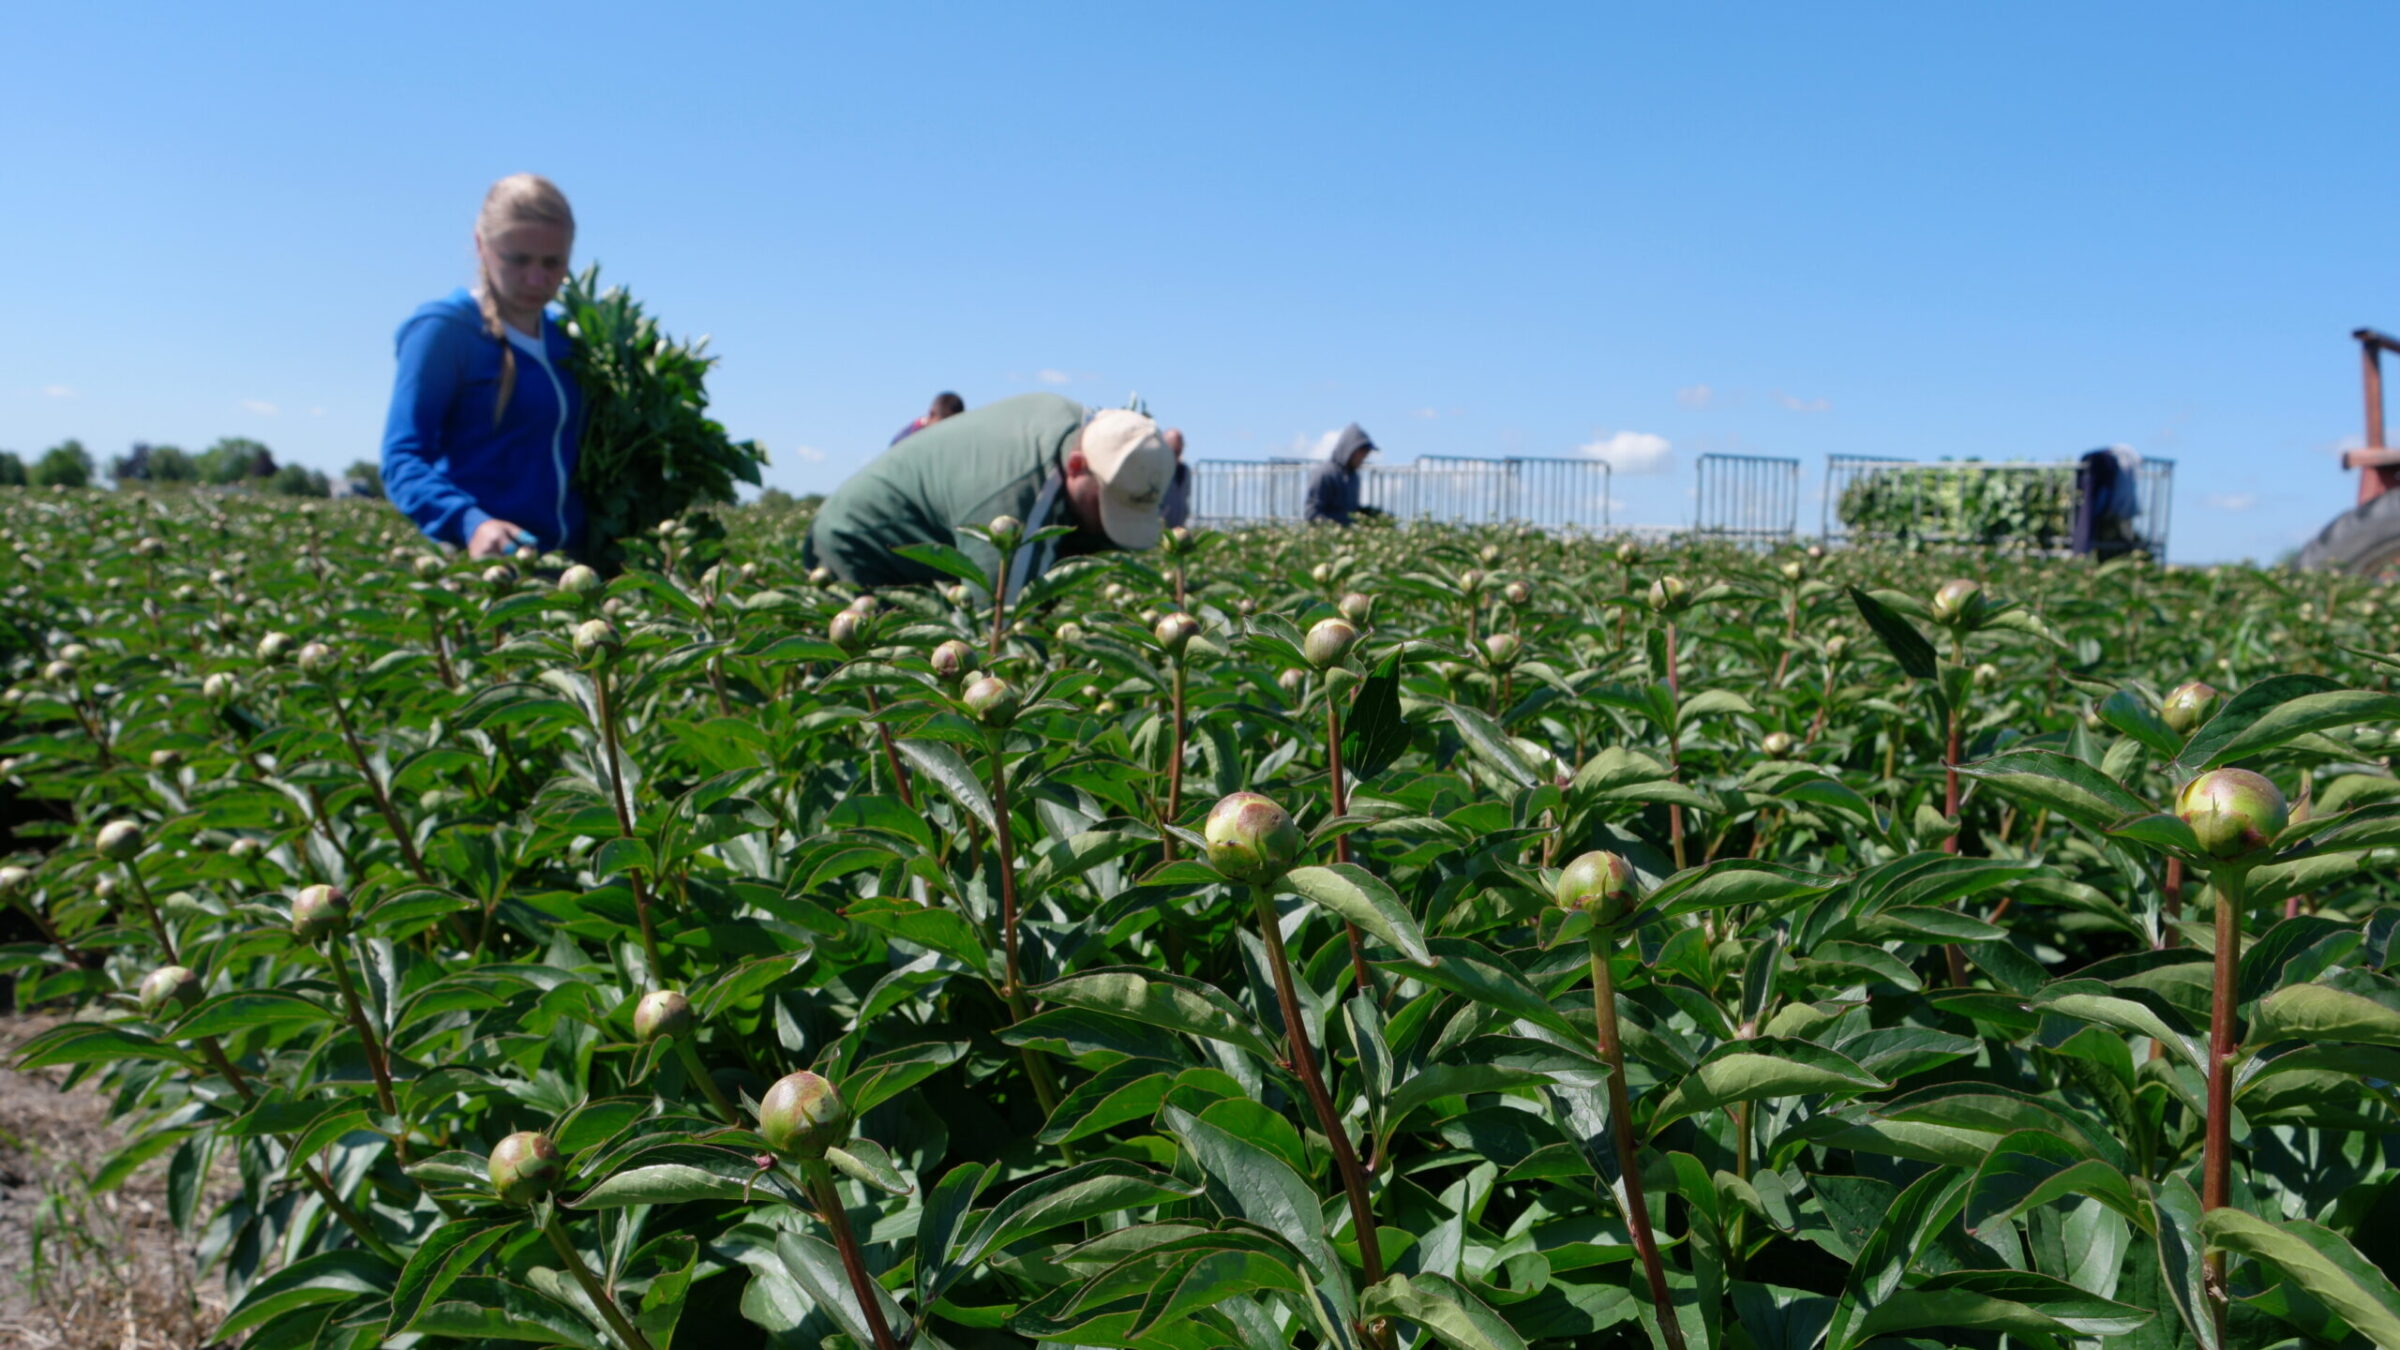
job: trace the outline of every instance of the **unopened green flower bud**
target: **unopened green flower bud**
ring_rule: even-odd
[[[973,659],[973,651],[963,640],[951,639],[941,643],[931,652],[930,663],[933,673],[945,685],[954,689],[968,672]]]
[[[1080,645],[1086,637],[1086,631],[1081,624],[1071,621],[1060,625],[1054,634],[1059,645],[1070,647]]]
[[[961,696],[961,701],[978,721],[987,728],[1002,729],[1012,724],[1021,707],[1021,696],[1008,682],[996,676],[986,675],[970,683]]]
[[[1689,606],[1688,585],[1679,576],[1667,575],[1654,580],[1649,591],[1649,606],[1657,613],[1670,615],[1679,613]]]
[[[1318,563],[1311,570],[1311,578],[1317,585],[1326,585],[1331,583],[1335,576],[1335,570],[1331,563]]]
[[[278,631],[272,631],[263,636],[256,646],[256,657],[262,664],[273,665],[281,663],[290,654],[295,642],[288,634]]]
[[[234,839],[228,846],[228,855],[237,861],[247,861],[256,857],[263,850],[259,839],[247,836]]]
[[[204,992],[202,982],[194,972],[180,965],[170,965],[155,969],[141,982],[138,993],[139,1004],[145,1014],[154,1016],[186,1010],[198,1003]]]
[[[180,751],[170,748],[164,748],[152,752],[148,760],[150,767],[155,771],[165,772],[174,770],[182,765],[184,757]]]
[[[662,989],[649,992],[638,1002],[632,1019],[636,1042],[646,1045],[661,1037],[688,1037],[697,1022],[687,996],[677,990]]]
[[[120,820],[108,823],[99,830],[95,842],[96,851],[106,860],[121,863],[131,862],[141,851],[145,842],[140,826],[132,821]]]
[[[819,566],[810,569],[807,573],[806,578],[809,584],[820,587],[829,586],[835,579],[834,574],[829,567]]]
[[[1516,634],[1508,632],[1498,632],[1486,636],[1482,643],[1486,663],[1495,669],[1504,669],[1512,665],[1519,655],[1521,643]]]
[[[1189,553],[1194,537],[1188,528],[1181,526],[1174,526],[1165,531],[1161,540],[1161,551],[1169,557],[1179,557]]]
[[[74,663],[61,659],[49,661],[44,667],[42,674],[44,681],[53,685],[64,686],[72,684],[77,676],[78,670]]]
[[[1786,582],[1796,584],[1805,579],[1806,567],[1802,561],[1795,559],[1783,562],[1778,569],[1780,574]]]
[[[2196,679],[2179,686],[2168,695],[2162,708],[2162,719],[2170,729],[2179,735],[2188,735],[2212,716],[2222,697],[2217,688]]]
[[[854,658],[867,648],[867,618],[857,611],[846,609],[834,615],[828,627],[828,639],[847,656]]]
[[[1153,631],[1154,638],[1162,650],[1170,657],[1180,657],[1193,637],[1200,631],[1201,624],[1193,615],[1178,612],[1166,615],[1157,621]]]
[[[1795,746],[1795,739],[1789,732],[1775,731],[1762,738],[1761,749],[1767,755],[1774,758],[1782,758],[1788,756]]]
[[[1278,686],[1287,696],[1297,699],[1305,689],[1308,673],[1298,667],[1284,669],[1278,676]]]
[[[507,1136],[493,1150],[488,1161],[487,1172],[492,1185],[503,1202],[529,1206],[550,1194],[564,1175],[565,1165],[557,1146],[546,1134],[530,1131],[522,1131]]]
[[[1316,622],[1305,635],[1302,646],[1303,655],[1313,667],[1321,671],[1340,665],[1347,657],[1358,640],[1358,631],[1349,621],[1338,618],[1326,618]]]
[[[1995,664],[1985,662],[1977,665],[1972,672],[1972,683],[1980,687],[1995,684],[2001,677],[2001,672]]]
[[[86,664],[91,658],[92,652],[88,645],[83,643],[68,643],[59,649],[58,655],[59,659],[78,665]]]
[[[202,687],[203,695],[211,702],[221,706],[230,702],[238,692],[238,684],[234,676],[227,672],[215,672],[205,677]]]
[[[849,1139],[853,1121],[851,1111],[832,1082],[805,1069],[785,1076],[770,1087],[758,1107],[758,1132],[775,1152],[791,1160],[816,1160]]]
[[[994,546],[1004,550],[1013,549],[1022,537],[1023,529],[1021,521],[1009,514],[991,519],[986,528]]]
[[[1530,602],[1531,596],[1530,587],[1522,581],[1511,581],[1503,589],[1503,597],[1506,603],[1513,608],[1522,608]]]
[[[1969,579],[1953,579],[1943,584],[1934,594],[1930,607],[1931,615],[1936,622],[1946,625],[1957,625],[1968,621],[1980,613],[1982,590],[1980,583]]]
[[[1208,863],[1227,879],[1259,886],[1271,885],[1285,875],[1299,859],[1305,838],[1288,812],[1273,801],[1258,793],[1238,792],[1222,798],[1207,815],[1203,830]]]
[[[1374,598],[1359,592],[1348,592],[1339,600],[1338,609],[1343,618],[1356,626],[1364,626],[1371,621],[1374,605]]]
[[[514,587],[517,575],[513,567],[496,563],[487,567],[481,575],[481,580],[486,587],[495,591],[505,593]]]
[[[585,564],[574,564],[561,575],[557,584],[559,591],[578,597],[588,597],[600,594],[605,584],[597,570]]]
[[[33,873],[28,868],[14,864],[0,867],[0,900],[11,899],[24,894],[31,885]]]
[[[296,656],[296,663],[304,674],[317,677],[330,672],[338,666],[339,659],[335,649],[322,641],[313,641],[302,645]]]
[[[1611,924],[1630,914],[1638,904],[1638,891],[1634,870],[1624,858],[1612,852],[1595,850],[1580,855],[1562,869],[1552,891],[1555,904],[1563,911],[1589,913],[1596,924]]]
[[[1462,596],[1472,599],[1478,596],[1482,592],[1487,575],[1481,570],[1470,568],[1460,573],[1457,579],[1457,589]]]
[[[138,556],[147,559],[154,559],[163,555],[167,549],[163,541],[153,536],[146,536],[136,541],[133,552]]]
[[[2196,777],[2179,792],[2175,812],[2192,829],[2203,852],[2225,862],[2242,859],[2262,851],[2289,823],[2289,809],[2283,794],[2266,778],[2249,770],[2222,768]]]
[[[348,931],[350,920],[350,903],[345,893],[332,885],[314,884],[303,888],[295,895],[292,906],[292,931],[299,940],[312,945],[328,937],[338,937]]]
[[[444,559],[437,555],[429,554],[421,554],[416,557],[413,563],[413,569],[415,576],[422,580],[432,580],[442,576],[446,566]]]
[[[1842,634],[1836,634],[1827,638],[1823,644],[1828,661],[1839,662],[1846,653],[1850,638]]]
[[[942,588],[942,594],[953,606],[966,607],[970,599],[970,595],[964,583],[953,583]]]
[[[590,659],[596,656],[614,656],[621,648],[621,640],[615,626],[603,617],[584,620],[573,630],[572,649],[577,658]]]
[[[1629,567],[1639,561],[1642,552],[1638,543],[1629,540],[1619,543],[1614,552],[1615,560],[1620,564]]]

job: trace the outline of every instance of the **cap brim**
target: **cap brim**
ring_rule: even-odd
[[[1142,507],[1121,499],[1104,487],[1099,495],[1102,530],[1113,543],[1122,549],[1140,551],[1155,547],[1162,535],[1165,527],[1159,506]]]

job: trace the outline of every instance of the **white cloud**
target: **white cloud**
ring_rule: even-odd
[[[810,463],[821,463],[825,461],[827,455],[822,450],[806,445],[799,445],[792,448],[790,453],[797,459]]]
[[[68,386],[57,384],[43,386],[42,392],[46,397],[64,399],[76,397],[76,391]]]
[[[1314,436],[1304,433],[1294,436],[1279,449],[1284,457],[1322,460],[1329,456],[1343,429],[1337,428]]]
[[[323,417],[326,413],[326,409],[322,407],[311,407],[308,414],[312,417]]]
[[[1687,408],[1702,409],[1709,406],[1715,397],[1716,391],[1709,385],[1703,383],[1679,389],[1675,396],[1678,403]]]
[[[1052,385],[1064,385],[1072,383],[1076,377],[1067,372],[1052,368],[1046,368],[1037,372],[1036,379],[1042,383]]]
[[[1609,463],[1613,472],[1633,474],[1663,473],[1669,467],[1672,456],[1671,444],[1665,437],[1650,433],[1627,430],[1601,435],[1592,442],[1579,447],[1579,453]]]
[[[1413,418],[1423,420],[1437,420],[1441,415],[1440,411],[1433,407],[1423,407],[1408,414]]]
[[[280,410],[277,405],[269,401],[254,399],[244,399],[239,403],[243,409],[256,415],[272,417],[277,415]]]
[[[2254,507],[2259,499],[2254,492],[2237,493],[2209,493],[2204,498],[2204,504],[2210,508],[2228,512],[2244,512]]]
[[[1832,406],[1829,400],[1824,398],[1804,399],[1779,391],[1774,394],[1775,400],[1788,410],[1804,413],[1830,412]]]

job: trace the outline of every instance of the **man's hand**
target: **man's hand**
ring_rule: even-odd
[[[491,517],[479,525],[468,540],[467,551],[470,559],[481,560],[513,553],[528,533],[515,523]]]

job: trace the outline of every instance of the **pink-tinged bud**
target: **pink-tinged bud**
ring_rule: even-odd
[[[1021,697],[1010,684],[996,676],[986,675],[969,684],[961,697],[962,702],[982,726],[994,729],[1004,729],[1013,723],[1021,707]]]
[[[848,657],[856,657],[867,648],[867,617],[856,610],[845,609],[834,616],[828,626],[828,639]]]
[[[1457,578],[1457,588],[1462,596],[1472,599],[1482,592],[1487,576],[1481,569],[1466,569]]]
[[[930,663],[933,673],[944,685],[955,688],[968,672],[974,659],[973,651],[963,640],[951,639],[941,643],[931,652]]]
[[[1484,655],[1488,664],[1495,669],[1504,669],[1514,664],[1521,650],[1521,640],[1513,633],[1501,632],[1487,635],[1483,640]]]
[[[573,631],[571,643],[574,654],[581,659],[614,656],[621,648],[621,640],[615,626],[603,617],[584,620]]]
[[[637,1004],[633,1018],[635,1038],[638,1043],[646,1045],[661,1037],[688,1037],[696,1024],[696,1019],[687,997],[679,991],[662,989],[649,992]]]
[[[1200,631],[1200,622],[1188,613],[1171,613],[1159,619],[1153,630],[1154,638],[1162,650],[1170,657],[1180,657],[1193,637]]]
[[[1933,596],[1930,607],[1931,615],[1936,622],[1946,625],[1956,625],[1970,621],[1981,613],[1982,605],[1982,588],[1979,582],[1968,579],[1953,579],[1943,584]]]
[[[1238,792],[1222,798],[1211,810],[1203,826],[1208,864],[1228,879],[1258,886],[1273,885],[1295,865],[1304,845],[1304,837],[1288,812],[1268,798],[1258,793]]]
[[[141,983],[138,993],[139,1004],[144,1013],[152,1016],[169,1015],[187,1010],[199,1002],[204,992],[200,979],[194,972],[183,966],[171,965],[153,970]]]
[[[1577,857],[1562,869],[1553,890],[1554,903],[1564,911],[1589,913],[1596,924],[1611,924],[1630,914],[1638,905],[1638,889],[1633,869],[1625,859],[1611,851],[1589,851]]]
[[[1503,597],[1507,604],[1513,608],[1522,608],[1531,601],[1531,589],[1522,581],[1511,581],[1503,589]]]
[[[588,597],[599,594],[604,586],[604,581],[595,569],[585,564],[577,564],[568,568],[561,576],[557,584],[558,591],[578,597]]]
[[[1305,689],[1307,680],[1307,672],[1298,668],[1287,668],[1278,675],[1278,686],[1286,695],[1295,699],[1299,698]]]
[[[2221,768],[2199,776],[2184,787],[2177,797],[2176,814],[2191,827],[2203,852],[2224,862],[2242,859],[2261,852],[2289,823],[2289,809],[2283,794],[2267,778],[2245,769]]]
[[[852,1126],[852,1113],[833,1083],[815,1073],[803,1070],[785,1076],[770,1087],[758,1107],[758,1132],[775,1152],[793,1160],[820,1160],[828,1150],[848,1141]]]
[[[111,822],[100,829],[95,840],[95,848],[103,858],[109,861],[123,863],[131,862],[141,852],[145,841],[139,825],[131,821],[120,820]]]
[[[1000,549],[1013,549],[1022,537],[1023,529],[1022,523],[1015,516],[1003,515],[991,520],[986,528],[993,544]]]
[[[1349,621],[1338,618],[1326,618],[1315,623],[1305,635],[1302,646],[1303,655],[1313,667],[1321,671],[1340,665],[1347,657],[1358,640],[1358,631]]]
[[[2195,680],[2179,686],[2168,695],[2162,708],[2162,719],[2170,729],[2179,735],[2188,735],[2212,716],[2222,698],[2220,691],[2205,682]]]
[[[505,1203],[530,1205],[550,1194],[565,1173],[564,1161],[555,1143],[544,1133],[522,1131],[507,1136],[492,1150],[486,1169],[493,1188]]]
[[[1654,580],[1649,591],[1648,602],[1653,611],[1665,615],[1678,614],[1689,606],[1688,585],[1679,576],[1667,575]]]
[[[292,905],[292,931],[299,940],[312,945],[328,937],[338,937],[349,930],[350,906],[346,893],[330,885],[317,884],[302,888],[295,896]]]
[[[1374,606],[1374,597],[1358,592],[1348,592],[1340,599],[1338,607],[1342,617],[1354,625],[1363,626],[1371,622]]]

